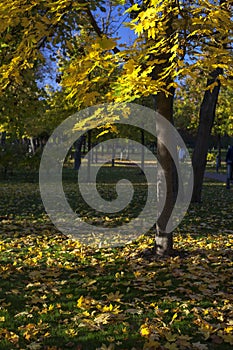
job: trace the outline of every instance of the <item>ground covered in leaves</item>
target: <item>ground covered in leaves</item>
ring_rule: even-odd
[[[168,258],[156,258],[146,252],[153,246],[153,238],[149,236],[140,238],[137,242],[120,248],[98,249],[83,246],[58,232],[50,222],[43,210],[37,182],[23,180],[15,182],[4,180],[1,184],[0,218],[1,222],[0,251],[0,349],[39,349],[56,350],[60,349],[93,350],[97,349],[106,350],[205,350],[209,349],[230,350],[233,346],[233,318],[232,249],[233,240],[232,213],[233,190],[227,191],[224,184],[209,181],[205,183],[203,201],[202,205],[192,205],[182,223],[176,231],[174,237],[177,254]]]

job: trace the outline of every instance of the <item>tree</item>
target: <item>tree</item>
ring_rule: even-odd
[[[188,130],[193,136],[197,134],[197,132],[199,121],[199,113],[203,91],[205,91],[205,81],[201,79],[193,81],[193,79],[187,78],[182,84],[181,88],[177,89],[176,93],[175,104],[175,113],[174,115],[176,128],[177,127],[182,130]],[[232,136],[233,132],[232,127],[232,118],[231,103],[232,95],[233,91],[231,86],[223,86],[220,91],[216,108],[216,114],[211,132],[211,134],[217,138],[217,142],[218,152],[220,159],[221,164],[221,138],[224,136]]]
[[[219,25],[216,30],[213,31],[214,40],[209,39],[208,46],[208,54],[212,57],[217,54],[218,60],[215,65],[213,65],[207,79],[206,90],[200,108],[200,116],[196,143],[192,158],[192,162],[194,170],[194,187],[192,201],[195,202],[200,202],[205,169],[209,138],[214,122],[217,103],[221,84],[224,82],[222,78],[224,73],[228,71],[230,62],[232,59],[232,55],[230,55],[229,50],[231,48],[230,33],[232,30],[231,16],[232,4],[224,0],[220,0],[218,4],[221,11],[217,14]],[[224,19],[227,23],[227,27],[224,27]],[[222,54],[227,51],[228,55]]]
[[[20,74],[28,64],[33,66],[35,61],[43,61],[42,47],[54,46],[59,42],[64,60],[67,56],[67,63],[62,65],[62,84],[67,99],[79,109],[101,102],[130,102],[142,96],[155,96],[155,109],[172,123],[174,93],[179,79],[188,76],[196,77],[197,72],[201,72],[208,82],[201,110],[201,124],[208,116],[209,110],[213,119],[220,80],[223,85],[230,81],[227,77],[232,76],[232,58],[229,54],[230,38],[232,29],[231,10],[231,3],[225,2],[199,0],[182,2],[177,0],[150,1],[142,1],[138,4],[119,1],[113,2],[116,7],[125,6],[131,17],[128,26],[138,35],[133,44],[127,45],[120,50],[116,47],[117,39],[109,36],[107,31],[102,29],[94,11],[98,8],[101,12],[102,2],[97,1],[92,3],[87,2],[69,1],[26,4],[18,0],[12,6],[5,2],[1,5],[0,10],[4,14],[0,29],[4,45],[13,45],[15,49],[0,67],[1,78],[0,83],[3,92],[13,82],[21,83]],[[173,168],[172,159],[163,142],[158,145],[158,156],[164,169],[168,189],[165,208],[159,219],[155,235],[156,251],[160,254],[169,254],[172,249],[172,234],[167,235],[164,231],[174,203]],[[8,28],[19,33],[17,38],[7,37]],[[211,122],[199,139],[205,138],[210,131]],[[200,162],[202,172],[205,164]],[[205,159],[205,149],[202,153],[202,158]]]
[[[222,136],[228,135],[229,136],[233,136],[233,118],[231,104],[230,100],[231,101],[233,96],[233,92],[232,87],[228,87],[224,89],[221,89],[218,101],[216,112],[216,118],[213,129],[213,134],[217,135],[218,141],[219,166],[221,166],[221,159],[222,161],[221,152],[222,145],[221,140]]]
[[[177,1],[165,1],[156,3],[152,1],[138,5],[133,5],[129,10],[132,15],[132,19],[129,25],[138,35],[133,47],[117,52],[117,62],[123,61],[123,70],[116,82],[111,83],[105,99],[112,101],[132,101],[141,96],[156,95],[156,109],[167,119],[172,121],[172,110],[174,89],[177,84],[176,80],[178,76],[182,78],[188,76],[195,78],[200,74],[207,79],[207,88],[204,92],[205,97],[201,109],[201,125],[203,120],[207,119],[210,112],[213,118],[219,90],[219,79],[225,85],[227,76],[232,76],[231,59],[228,44],[230,40],[228,33],[232,26],[230,11],[228,5],[214,1],[207,4],[203,1],[189,2],[182,5]],[[64,78],[64,86],[72,88],[72,97],[76,96],[78,101],[85,100],[82,95],[85,90],[85,96],[93,100],[92,82],[82,78],[87,77],[91,70],[98,66],[109,72],[110,78],[114,69],[112,65],[116,57],[106,49],[114,49],[114,41],[101,38],[94,41],[91,48],[83,58],[79,69],[73,61],[70,66],[70,70]],[[156,240],[162,234],[164,226],[174,203],[174,197],[172,193],[172,162],[163,146],[158,145],[160,163],[164,166],[168,188],[167,205],[159,223],[161,227],[156,235]],[[212,122],[210,121],[209,126],[199,138],[193,160],[196,182],[204,173],[206,154],[206,144],[211,130]],[[163,253],[167,253],[172,245],[172,239],[165,235]],[[82,82],[76,88],[74,81]],[[204,142],[203,148],[197,148],[200,143]],[[203,159],[198,164],[197,159]],[[84,91],[81,86],[85,86]],[[188,60],[183,59],[187,56]]]
[[[18,86],[10,85],[7,90],[5,90],[4,94],[0,95],[0,123],[1,129],[5,131],[10,135],[12,139],[22,139],[23,136],[36,136],[45,131],[43,123],[41,122],[41,118],[45,111],[46,105],[44,89],[38,89],[34,72],[32,70],[24,71],[22,83]]]

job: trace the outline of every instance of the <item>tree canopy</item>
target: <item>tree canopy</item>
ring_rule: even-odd
[[[137,3],[122,1],[107,2],[95,1],[91,2],[71,1],[18,1],[3,1],[0,6],[1,23],[0,25],[1,43],[0,87],[2,92],[11,86],[22,84],[25,70],[37,68],[38,62],[44,62],[45,58],[43,48],[51,51],[52,59],[61,58],[63,75],[62,84],[67,90],[68,99],[74,99],[80,104],[89,105],[101,99],[118,101],[132,100],[143,95],[155,94],[162,90],[169,91],[168,77],[172,78],[171,84],[176,86],[178,77],[190,76],[195,77],[200,75],[208,77],[211,71],[217,67],[224,69],[224,73],[219,77],[222,83],[227,84],[231,83],[232,67],[231,41],[232,37],[231,3],[227,1],[182,1],[172,0],[160,1],[154,0]],[[105,11],[110,4],[116,8],[126,9],[130,16],[130,21],[125,24],[137,35],[135,41],[117,49],[117,37],[108,37],[108,26],[104,31],[99,20],[99,12]],[[159,67],[159,71],[155,80],[151,75],[152,71]],[[170,32],[167,37],[163,35],[169,27]]]

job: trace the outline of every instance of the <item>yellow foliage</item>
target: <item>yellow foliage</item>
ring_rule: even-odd
[[[150,335],[150,330],[147,324],[142,324],[140,328],[140,332],[141,336],[142,336],[146,337]]]

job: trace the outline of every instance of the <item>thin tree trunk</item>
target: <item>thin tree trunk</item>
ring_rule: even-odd
[[[201,202],[202,187],[203,183],[207,156],[209,144],[209,140],[215,116],[216,106],[220,89],[220,82],[218,78],[221,73],[222,73],[222,69],[218,68],[212,72],[210,77],[207,82],[207,87],[216,82],[217,84],[212,91],[206,89],[200,109],[200,117],[196,141],[194,150],[192,158],[192,162],[194,174],[194,185],[192,198],[192,202]]]
[[[35,148],[34,141],[33,137],[30,137],[30,144],[33,156],[35,153]]]
[[[142,146],[141,151],[141,166],[142,172],[144,171],[145,159],[145,147],[144,149],[145,143],[145,134],[143,129],[141,129],[141,148]]]
[[[75,170],[79,170],[79,169],[81,165],[81,151],[84,138],[82,135],[75,143],[75,147],[74,160],[74,168]]]
[[[98,161],[98,155],[99,145],[96,145],[95,152],[95,162],[97,165]]]
[[[114,139],[113,138],[112,151],[112,161],[111,162],[113,168],[115,165],[115,154],[116,152]]]
[[[221,168],[222,158],[222,147],[221,136],[222,135],[218,134],[218,169]]]
[[[92,130],[88,130],[88,145],[87,143],[88,151],[88,159],[87,174],[87,181],[90,181],[91,169],[91,146],[92,148],[91,142]]]
[[[174,205],[175,200],[174,189],[174,164],[171,156],[165,145],[167,140],[167,131],[162,128],[159,132],[159,137],[157,143],[157,152],[158,160],[161,166],[161,170],[158,169],[157,182],[157,194],[158,202],[161,201],[161,198],[166,198],[164,207],[161,213],[158,213],[158,220],[156,225],[155,242],[155,250],[156,254],[161,255],[170,255],[173,250],[173,233],[167,233],[166,230],[167,224],[172,212]],[[159,93],[156,97],[156,111],[165,118],[169,121],[173,123],[173,109],[174,89],[172,89],[170,95],[166,96],[163,92]],[[164,186],[164,177],[165,175],[166,185],[166,189]]]
[[[0,133],[0,143],[2,146],[5,145],[6,141],[6,131],[4,131]]]

